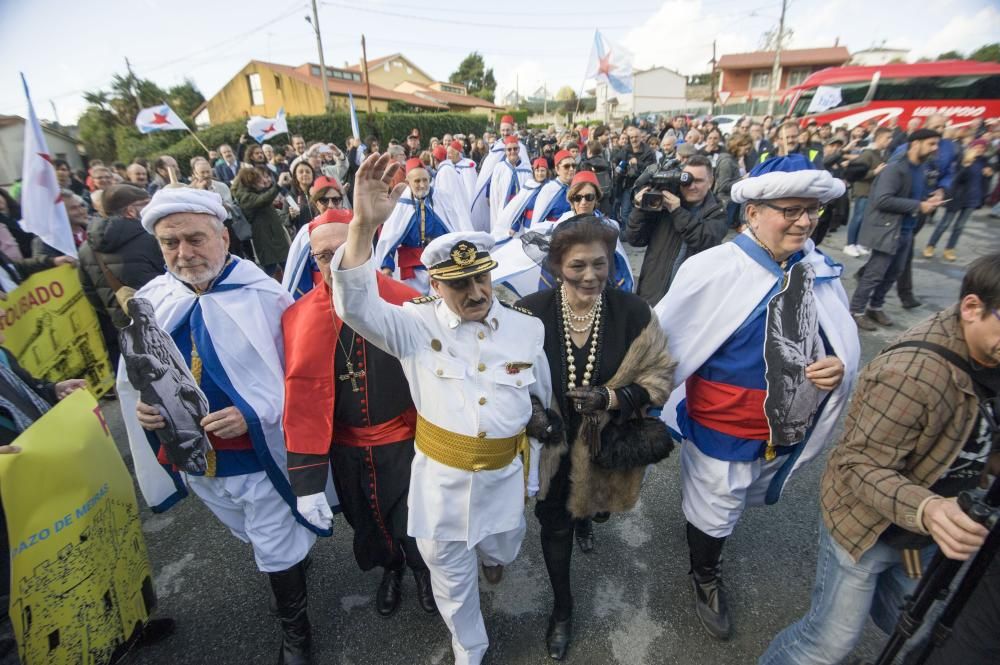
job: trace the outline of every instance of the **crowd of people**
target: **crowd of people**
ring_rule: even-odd
[[[862,368],[859,331],[895,325],[881,306],[895,283],[904,307],[920,307],[911,287],[914,239],[924,225],[934,228],[922,252],[929,259],[947,231],[943,260],[955,261],[963,227],[974,210],[1000,197],[991,185],[1000,146],[1000,122],[953,126],[936,114],[908,127],[806,125],[787,118],[740,119],[727,137],[711,119],[638,120],[615,132],[606,126],[521,131],[504,115],[497,134],[421,137],[346,139],[343,147],[294,135],[287,147],[240,140],[180,166],[171,155],[73,172],[64,161],[53,162],[79,249],[80,280],[102,323],[141,491],[150,507],[164,509],[190,491],[239,539],[251,545],[257,566],[269,578],[282,635],[279,664],[312,662],[306,583],[310,549],[331,531],[337,505],[351,528],[358,567],[384,571],[373,602],[383,617],[398,611],[404,570],[413,572],[420,609],[445,621],[458,665],[480,663],[490,642],[479,604],[479,577],[498,585],[526,535],[525,497],[532,497],[553,598],[544,646],[551,659],[566,659],[573,637],[572,551],[595,547],[594,525],[635,506],[647,469],[678,445],[694,613],[711,636],[726,641],[735,630],[723,573],[723,550],[746,506],[775,504],[797,470],[832,448],[821,487],[820,561],[809,613],[774,639],[760,663],[837,663],[853,649],[869,616],[890,631],[905,595],[934,551],[966,560],[984,543],[986,529],[966,516],[954,498],[1000,468],[1000,436],[993,411],[1000,379],[1000,254],[985,255],[968,266],[957,304],[929,318]],[[167,436],[171,402],[144,403],[116,334],[133,317],[122,289],[148,302],[158,325],[172,338],[209,406],[200,424],[211,452],[207,469],[184,467]],[[16,197],[4,192],[0,209],[0,287],[9,292],[30,271],[70,261],[20,229]],[[52,398],[54,390],[0,364],[1,410]],[[852,297],[847,293],[842,266],[818,247],[842,226],[847,232],[846,255],[867,258]],[[997,662],[996,623],[964,653],[962,663]],[[623,245],[646,248],[636,280]],[[15,437],[33,418],[0,419]],[[960,624],[955,644],[977,629]]]

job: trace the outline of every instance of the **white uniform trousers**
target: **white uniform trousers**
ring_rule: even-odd
[[[416,538],[418,548],[430,571],[432,588],[439,612],[451,632],[455,665],[480,665],[489,643],[480,606],[477,552],[485,566],[508,565],[517,557],[526,529],[526,521],[522,518],[519,526],[512,530],[487,536],[471,550],[466,541],[442,541]]]
[[[693,442],[685,440],[681,448],[682,506],[687,521],[709,536],[720,538],[729,536],[746,506],[763,505],[768,488],[775,475],[788,458],[780,455],[768,463],[761,458],[750,462],[726,461],[717,459],[702,453]]]
[[[316,535],[296,521],[289,506],[281,497],[264,470],[250,474],[222,477],[186,476],[190,488],[237,538],[252,545],[258,570],[267,573],[287,570],[304,559],[316,540]]]

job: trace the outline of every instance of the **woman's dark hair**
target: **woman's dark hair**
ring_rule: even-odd
[[[68,162],[65,159],[57,158],[52,160],[52,164],[54,169],[58,169],[60,166],[64,166],[72,172],[72,170]]]
[[[547,266],[550,273],[556,276],[561,276],[561,264],[565,255],[573,246],[598,242],[603,243],[607,249],[609,263],[613,262],[613,257],[618,239],[618,231],[610,224],[591,214],[582,214],[570,218],[558,224],[550,239]]]
[[[1000,308],[1000,253],[995,253],[978,258],[971,263],[963,279],[960,294],[960,299],[964,299],[968,295],[976,295],[984,304],[984,318],[992,315],[992,311]]]
[[[252,190],[257,187],[257,180],[260,172],[254,168],[239,168],[234,179],[234,184],[237,184],[241,189]]]
[[[316,173],[311,164],[310,164],[305,159],[297,163],[291,173],[291,192],[297,196],[301,195],[307,198],[309,197],[309,192],[301,189],[296,176],[296,171],[303,166],[309,169],[312,173],[314,182],[316,178]]]

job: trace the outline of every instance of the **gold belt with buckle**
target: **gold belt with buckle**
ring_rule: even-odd
[[[470,436],[454,433],[431,423],[418,414],[415,432],[415,446],[428,457],[444,465],[467,471],[498,470],[508,466],[519,452],[527,448],[527,438],[523,430],[514,436],[502,438],[493,438]]]

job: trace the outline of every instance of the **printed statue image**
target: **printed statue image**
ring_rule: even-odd
[[[764,408],[771,432],[771,443],[774,447],[793,445],[805,439],[825,394],[805,377],[805,368],[825,356],[823,341],[819,333],[818,315],[813,290],[815,274],[811,265],[797,262],[789,272],[784,287],[768,304],[765,350],[767,392]]]
[[[208,438],[200,424],[209,411],[208,401],[181,356],[172,338],[156,324],[153,308],[148,299],[132,298],[126,306],[132,322],[119,332],[121,350],[129,382],[138,390],[142,402],[157,408],[166,421],[166,427],[155,431],[169,461],[184,472],[196,475],[204,475],[213,452]]]

